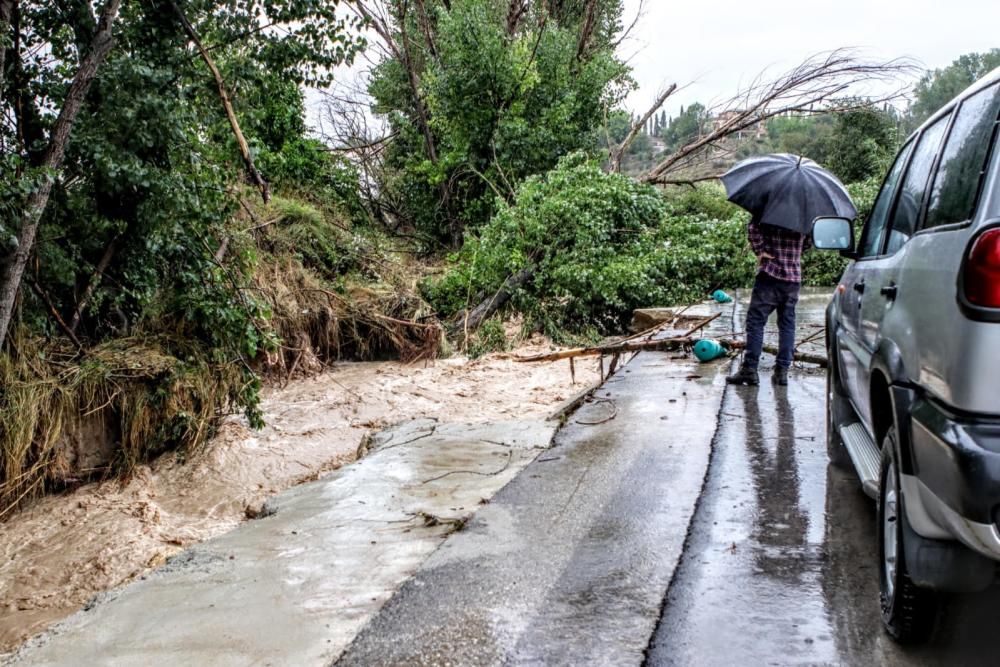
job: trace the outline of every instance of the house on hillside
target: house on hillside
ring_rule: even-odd
[[[766,122],[758,121],[757,123],[736,133],[735,139],[739,140],[750,139],[757,141],[763,140],[768,137],[768,131]],[[714,116],[710,120],[711,126],[713,131],[717,130],[739,117],[743,113],[743,110],[735,109],[722,112]]]

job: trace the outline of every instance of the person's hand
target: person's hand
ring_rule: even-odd
[[[765,252],[764,252],[760,254],[759,258],[763,260],[766,260],[775,259],[775,257],[769,253]]]

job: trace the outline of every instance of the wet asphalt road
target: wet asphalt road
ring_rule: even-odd
[[[903,649],[892,643],[881,630],[878,606],[875,517],[875,504],[862,493],[853,472],[829,466],[825,446],[825,378],[822,372],[795,370],[788,389],[770,386],[770,369],[764,369],[761,388],[730,388],[725,394],[708,477],[680,565],[668,592],[663,614],[647,654],[648,665],[773,665],[802,664],[887,665],[1000,665],[999,590],[948,599],[934,638],[925,646]],[[815,320],[815,303],[804,303],[803,326]]]
[[[901,650],[882,632],[878,608],[874,503],[863,494],[853,472],[829,466],[825,442],[825,378],[823,370],[794,369],[789,388],[773,388],[769,382],[772,357],[765,356],[761,388],[723,388],[724,362],[702,366],[661,353],[643,353],[597,393],[606,403],[590,403],[557,435],[555,448],[534,462],[429,559],[349,646],[337,665],[870,665],[1000,665],[1000,633],[996,632],[1000,592],[950,599],[935,637],[925,646]],[[813,292],[801,300],[798,341],[821,331],[827,295]],[[741,328],[740,302],[710,332],[717,337]],[[606,410],[612,402],[618,409],[610,422]]]

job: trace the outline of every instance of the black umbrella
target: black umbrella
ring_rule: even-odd
[[[745,159],[722,176],[729,200],[753,214],[762,223],[785,228],[805,234],[810,233],[815,218],[825,216],[845,217],[853,220],[857,215],[857,211],[843,185],[837,178],[810,159],[788,154],[773,154]]]

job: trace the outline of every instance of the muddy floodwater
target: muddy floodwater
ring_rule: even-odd
[[[258,511],[267,497],[352,462],[365,435],[406,420],[430,416],[442,422],[483,422],[546,417],[555,407],[598,379],[597,363],[577,364],[575,385],[566,364],[519,364],[501,355],[473,361],[461,358],[442,360],[420,367],[388,362],[339,364],[321,375],[267,391],[263,405],[268,425],[261,431],[250,431],[240,418],[227,418],[213,442],[184,460],[172,452],[141,468],[128,480],[90,484],[64,495],[45,497],[0,526],[0,652],[6,651],[86,604],[96,593],[118,586],[158,566],[186,547],[230,530]],[[525,354],[540,351],[537,346],[518,351]]]

